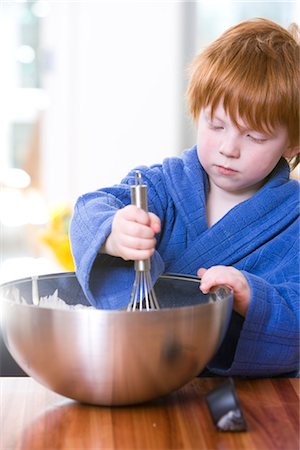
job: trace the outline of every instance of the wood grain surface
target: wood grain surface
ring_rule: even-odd
[[[81,404],[65,398],[45,388],[30,378],[0,378],[1,435],[0,440],[0,450],[24,449],[28,450],[85,449],[139,449],[191,449],[224,450],[231,449],[240,450],[263,449],[299,450],[299,380],[284,378],[246,380],[236,379],[234,383],[248,428],[245,432],[218,432],[212,421],[205,399],[205,395],[224,381],[218,378],[197,378],[179,390],[166,397],[139,406],[113,407],[90,406]]]

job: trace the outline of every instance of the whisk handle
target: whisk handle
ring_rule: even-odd
[[[139,170],[135,170],[135,184],[131,186],[131,203],[139,208],[143,209],[144,211],[148,212],[147,185],[143,184],[142,179],[141,173]],[[136,271],[149,271],[151,267],[150,258],[145,260],[138,260],[134,262],[134,267]]]
[[[135,271],[143,272],[148,271],[150,271],[151,267],[150,259],[149,258],[145,260],[135,260],[134,263],[134,267]]]
[[[139,208],[143,209],[144,211],[148,212],[148,208],[147,189],[147,185],[146,185],[142,183],[142,179],[141,172],[137,170],[136,172],[135,170],[135,185],[131,185],[131,203]]]

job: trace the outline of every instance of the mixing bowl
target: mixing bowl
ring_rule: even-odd
[[[90,308],[63,309],[33,305],[31,278],[6,283],[0,287],[3,338],[10,353],[24,371],[46,387],[65,396],[85,403],[103,405],[125,405],[145,402],[169,393],[181,387],[200,373],[211,359],[222,341],[230,319],[232,306],[232,292],[222,285],[209,294],[201,294],[198,278],[173,274],[160,276],[154,287],[162,309],[154,311],[98,310]],[[80,303],[84,305],[89,305],[73,272],[51,275],[43,275],[38,278],[38,296],[52,296],[57,289],[59,297],[69,305]]]

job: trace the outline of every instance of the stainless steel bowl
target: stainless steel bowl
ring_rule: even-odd
[[[32,282],[30,278],[5,284],[0,287],[3,337],[9,351],[15,360],[26,373],[48,388],[65,396],[85,403],[103,405],[120,405],[140,403],[159,397],[179,388],[199,374],[211,359],[222,341],[230,319],[232,304],[232,292],[224,287],[220,287],[210,294],[204,295],[199,291],[199,279],[174,275],[160,276],[155,286],[156,293],[162,309],[155,311],[138,311],[134,312],[85,309],[53,309],[33,305],[32,296]],[[38,287],[40,296],[52,295],[57,288],[58,294],[67,304],[88,304],[75,275],[71,273],[39,276]],[[26,300],[22,305],[18,300],[19,295]]]

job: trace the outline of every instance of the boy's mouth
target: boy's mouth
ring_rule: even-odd
[[[238,173],[237,171],[228,167],[225,167],[220,165],[216,165],[217,170],[220,174],[229,176]]]

